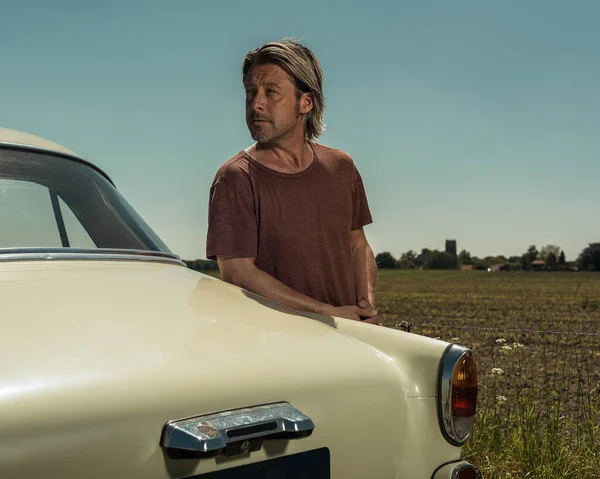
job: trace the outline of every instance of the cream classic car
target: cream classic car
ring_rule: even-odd
[[[472,479],[478,475],[474,467],[461,458],[462,447],[471,434],[477,402],[477,369],[470,349],[402,331],[336,318],[305,314],[287,309],[220,280],[189,269],[140,218],[101,170],[59,144],[28,134],[0,128],[0,361],[0,478],[116,478],[139,479],[193,478],[212,479],[239,478],[393,478]]]

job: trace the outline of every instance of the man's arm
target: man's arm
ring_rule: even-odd
[[[269,274],[256,267],[254,258],[230,258],[219,256],[217,258],[222,280],[235,285],[259,295],[296,310],[357,320],[362,317],[371,315],[369,310],[360,308],[356,305],[336,307],[320,302],[298,292],[284,284]]]
[[[373,252],[367,240],[363,228],[350,231],[350,242],[352,254],[352,263],[356,288],[356,293],[357,305],[362,301],[367,301],[372,308],[375,308],[375,294],[377,279],[377,268]]]

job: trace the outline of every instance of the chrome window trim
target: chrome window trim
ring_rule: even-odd
[[[452,393],[452,380],[455,368],[459,361],[465,356],[472,356],[472,352],[469,348],[453,343],[448,346],[444,352],[440,364],[440,368],[438,374],[438,418],[441,431],[445,439],[454,446],[460,447],[464,445],[471,435],[472,430],[465,438],[457,438],[454,428],[452,412],[451,391]]]
[[[0,248],[0,262],[21,261],[53,261],[57,260],[80,261],[139,261],[168,263],[181,265],[187,268],[185,262],[177,255],[148,250],[93,249],[58,248]]]
[[[77,155],[73,153],[69,153],[49,148],[5,141],[0,140],[0,148],[5,149],[15,149],[15,150],[35,152],[63,158],[83,164],[95,170],[103,176],[112,186],[116,186],[112,180],[102,169]]]

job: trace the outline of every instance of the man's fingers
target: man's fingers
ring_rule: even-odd
[[[376,316],[363,320],[362,322],[377,325],[382,326],[380,319]]]
[[[375,308],[369,307],[368,308],[362,309],[360,313],[361,316],[364,317],[370,317],[375,316],[379,313],[378,312]]]
[[[369,317],[377,315],[377,311],[368,301],[364,300],[359,300],[357,304],[358,308],[362,309],[359,313],[361,317]]]

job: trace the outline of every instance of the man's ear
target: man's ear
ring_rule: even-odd
[[[300,100],[300,108],[299,110],[300,114],[304,115],[310,112],[314,106],[313,101],[313,96],[311,92],[306,92],[301,95]]]

